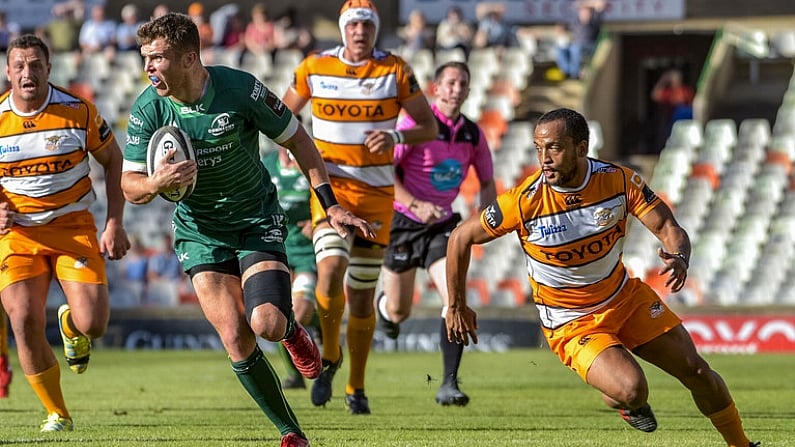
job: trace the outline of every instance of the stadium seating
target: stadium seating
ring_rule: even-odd
[[[795,270],[795,239],[792,232],[795,226],[795,183],[792,176],[792,166],[795,159],[795,114],[783,105],[771,129],[770,123],[763,119],[746,119],[739,124],[723,119],[708,121],[703,127],[693,119],[677,125],[661,153],[651,181],[652,186],[672,200],[679,223],[688,231],[693,245],[689,274],[691,279],[686,287],[694,298],[685,299],[686,304],[755,305],[772,304],[794,299],[795,282],[790,279]],[[659,261],[643,254],[642,250],[651,250],[656,242],[639,231],[629,232],[625,258],[632,271],[649,272],[660,267]]]

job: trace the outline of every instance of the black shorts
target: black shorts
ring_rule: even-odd
[[[461,214],[455,213],[444,221],[429,225],[417,222],[396,211],[393,216],[390,234],[390,242],[385,254],[384,266],[393,271],[399,273],[418,267],[427,268],[436,261],[446,256],[447,244],[451,232],[461,220]]]

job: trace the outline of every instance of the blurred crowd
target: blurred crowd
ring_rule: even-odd
[[[192,2],[184,12],[192,18],[200,30],[203,49],[222,48],[238,49],[258,54],[271,54],[280,49],[297,49],[307,53],[313,49],[315,40],[309,27],[301,21],[296,9],[290,6],[277,16],[272,16],[264,3],[257,3],[249,11],[245,11],[235,4],[227,4],[213,11],[207,11],[202,2]],[[123,6],[118,17],[108,17],[106,5],[99,3],[87,6],[85,0],[67,0],[58,3],[52,8],[50,20],[32,31],[48,43],[53,52],[105,53],[110,60],[117,51],[137,51],[136,30],[145,18],[161,16],[172,9],[166,3],[158,4],[150,11],[142,11],[139,6],[132,2]],[[5,12],[0,11],[0,50],[4,51],[9,41],[21,33],[19,25],[7,22]]]

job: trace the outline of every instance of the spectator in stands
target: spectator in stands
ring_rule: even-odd
[[[227,29],[231,18],[239,13],[239,6],[234,3],[229,3],[218,8],[209,15],[209,22],[214,32],[213,35],[213,45],[216,47],[223,47],[223,40],[227,33]]]
[[[290,5],[281,16],[274,22],[274,44],[277,50],[285,50],[296,49],[307,55],[314,46],[314,37],[310,31],[298,18],[298,11]]]
[[[138,7],[134,4],[128,2],[121,10],[121,20],[116,28],[116,43],[118,51],[138,51],[139,47],[137,43],[137,30],[141,23],[139,20]]]
[[[200,43],[200,48],[204,50],[212,48],[214,31],[211,25],[205,16],[205,12],[204,5],[200,2],[194,2],[189,5],[187,13],[196,25],[199,31]]]
[[[151,282],[163,279],[178,282],[183,278],[183,273],[177,256],[173,247],[173,239],[170,233],[162,233],[159,243],[156,245],[155,250],[149,257],[146,275],[147,281]]]
[[[434,46],[434,37],[432,28],[429,27],[424,13],[418,9],[410,11],[407,23],[402,27],[398,29],[398,36],[402,41],[402,56],[409,59],[420,50],[426,49],[431,50]]]
[[[478,26],[474,37],[473,44],[474,48],[495,48],[499,51],[507,47],[515,46],[516,41],[515,33],[511,26],[504,21],[505,6],[500,3],[496,4],[492,3],[481,3],[477,5]]]
[[[231,50],[240,50],[242,55],[242,51],[245,50],[245,37],[246,25],[242,15],[240,12],[236,12],[228,17],[227,20],[220,43],[220,47]]]
[[[119,262],[120,278],[124,288],[133,295],[136,303],[142,304],[147,285],[148,255],[138,236],[130,234],[129,238],[131,246],[126,256]]]
[[[79,36],[85,17],[85,3],[81,0],[71,0],[64,2],[55,4],[52,9],[53,19],[46,25],[46,34],[48,38],[50,48],[55,52],[67,52],[79,50]]]
[[[568,39],[562,39],[556,49],[556,59],[558,67],[569,79],[580,79],[582,75],[582,63],[593,55],[601,28],[605,7],[605,0],[581,0],[577,5],[576,14],[570,22],[565,25],[568,33]]]
[[[439,325],[441,336],[440,345],[443,361],[443,380],[435,399],[438,404],[465,406],[470,398],[459,389],[458,372],[463,352],[463,345],[447,340],[444,316],[447,311],[448,298],[445,275],[446,246],[451,231],[461,220],[461,215],[453,211],[452,206],[471,167],[476,172],[480,189],[479,206],[483,209],[495,199],[496,192],[491,151],[484,134],[477,124],[461,114],[461,109],[469,94],[470,73],[467,65],[461,62],[449,62],[436,69],[434,79],[434,100],[432,109],[438,123],[439,131],[436,139],[412,145],[398,144],[394,148],[395,188],[394,212],[389,241],[381,274],[383,291],[377,299],[378,324],[388,338],[397,339],[401,323],[410,316],[417,267],[426,269],[442,300],[443,306]],[[413,121],[407,117],[398,123],[397,130],[414,127]]]
[[[157,4],[153,9],[152,13],[151,18],[158,18],[163,16],[169,12],[170,10],[169,6],[166,4],[164,4],[160,3],[162,4]]]
[[[80,49],[83,55],[102,52],[111,60],[116,48],[116,32],[117,24],[112,20],[107,18],[104,4],[96,4],[91,7],[90,18],[84,22],[80,29],[79,40]]]
[[[246,27],[244,38],[245,47],[248,52],[258,56],[272,55],[275,48],[274,39],[274,23],[268,17],[266,7],[264,3],[257,3],[252,6],[251,13],[251,20]]]
[[[161,236],[159,242],[154,245],[153,250],[149,255],[147,269],[147,285],[144,303],[150,306],[170,307],[178,304],[183,281],[188,276],[183,274],[179,260],[173,248],[173,239],[171,233],[165,231]]]
[[[436,29],[436,48],[440,50],[450,50],[458,48],[464,51],[465,56],[468,56],[472,43],[474,32],[470,24],[465,21],[460,7],[456,6],[452,6],[448,9],[446,17],[441,20]]]
[[[673,123],[679,119],[692,119],[692,103],[694,96],[694,90],[688,85],[684,83],[682,71],[676,69],[670,69],[663,73],[653,87],[651,93],[651,98],[658,106],[656,111],[657,119],[655,144],[654,149],[659,150],[663,148],[671,132]]]
[[[20,28],[18,24],[12,22],[8,22],[7,16],[5,11],[0,11],[0,51],[5,52],[7,49],[10,42],[20,35]]]

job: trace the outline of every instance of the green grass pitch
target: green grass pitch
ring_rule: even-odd
[[[635,447],[639,446],[718,447],[726,445],[707,419],[700,415],[687,392],[678,382],[643,362],[651,387],[650,401],[659,421],[659,429],[650,435],[632,429],[613,411],[603,405],[598,393],[584,384],[544,348],[503,353],[466,352],[461,369],[462,389],[472,397],[468,407],[440,407],[433,399],[440,382],[441,359],[438,353],[373,353],[369,360],[367,390],[373,414],[369,416],[350,416],[343,407],[344,386],[348,371],[346,363],[337,374],[332,401],[324,409],[312,406],[308,390],[287,390],[287,396],[314,447],[454,447],[541,446],[564,447]],[[0,445],[27,446],[137,447],[278,446],[280,436],[239,385],[224,353],[211,351],[128,351],[96,349],[86,374],[75,376],[61,363],[65,396],[76,425],[74,433],[39,434],[38,425],[46,416],[22,374],[12,351],[15,375],[10,398],[0,400]],[[762,440],[764,447],[795,446],[795,355],[707,355],[707,359],[728,383],[752,440]],[[267,354],[277,371],[282,372],[281,360],[274,354]]]

